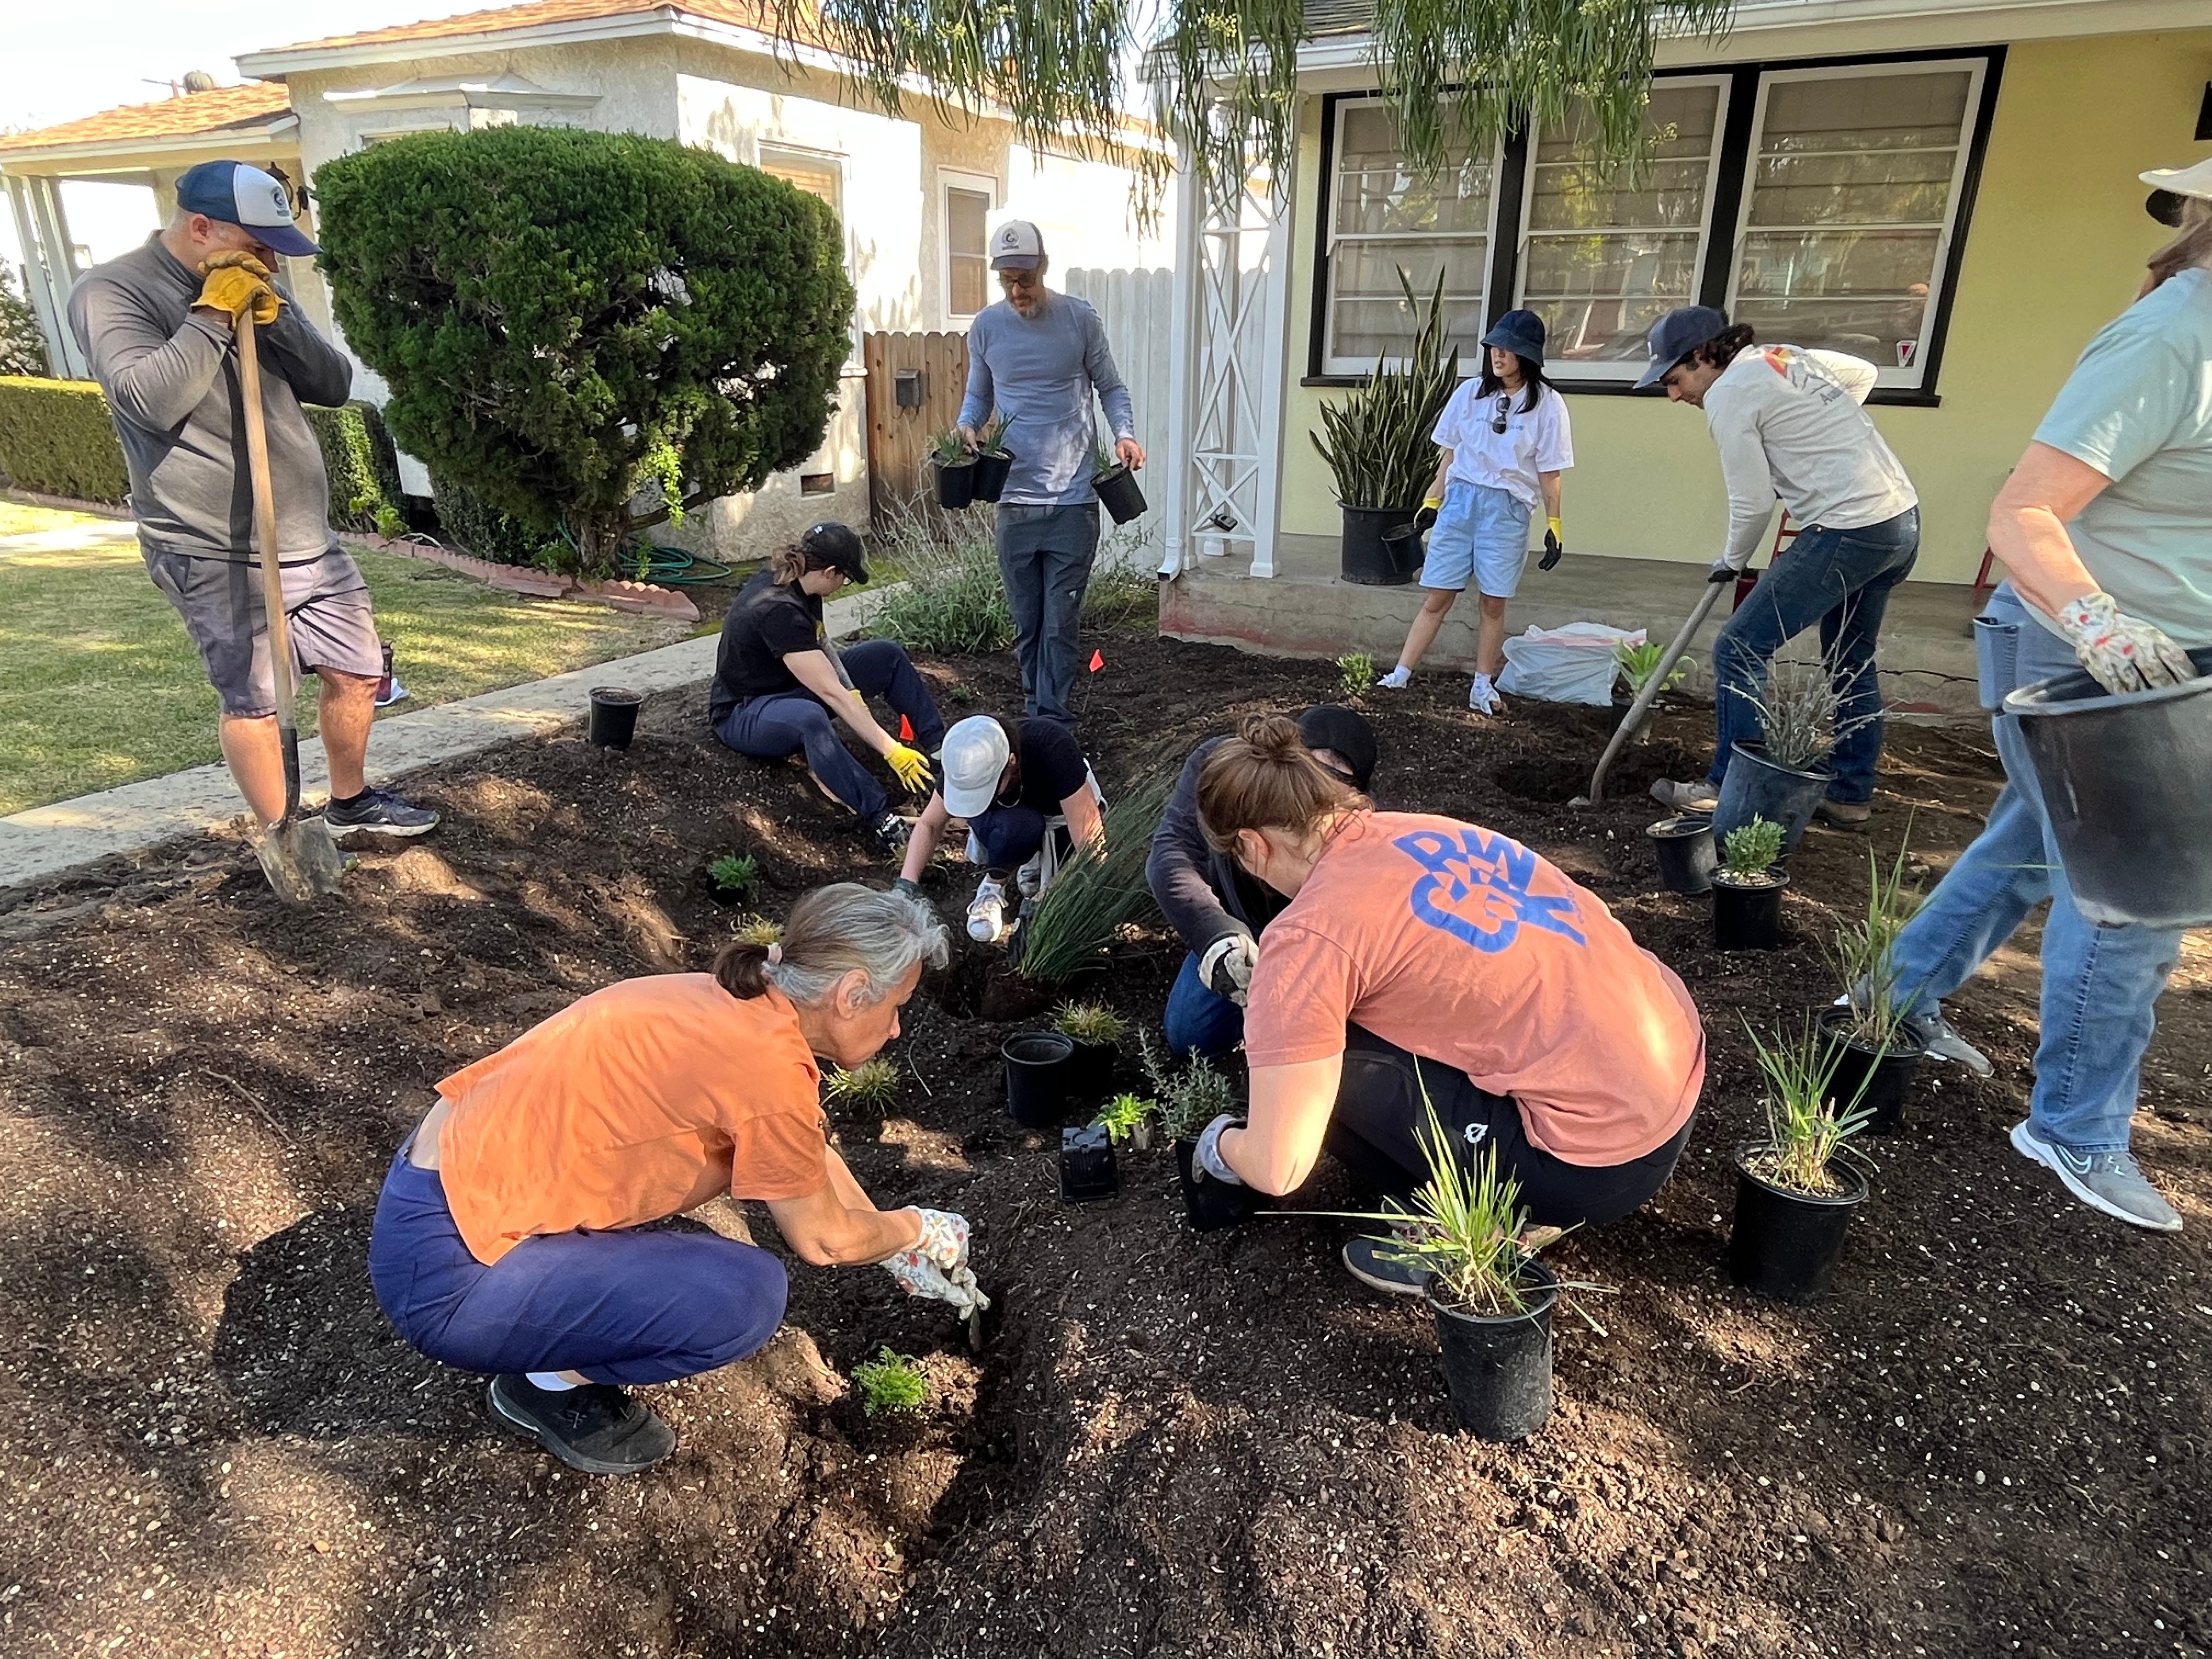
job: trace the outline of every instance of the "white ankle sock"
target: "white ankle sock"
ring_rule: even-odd
[[[1395,667],[1377,682],[1378,685],[1387,689],[1404,689],[1409,684],[1411,671],[1401,665]]]
[[[535,1371],[526,1374],[526,1379],[533,1386],[542,1390],[556,1392],[569,1391],[580,1385],[562,1378],[556,1371]]]

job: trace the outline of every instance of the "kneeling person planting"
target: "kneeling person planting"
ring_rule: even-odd
[[[379,1303],[405,1340],[432,1359],[492,1376],[492,1416],[587,1474],[634,1474],[673,1449],[673,1431],[623,1390],[718,1369],[762,1348],[783,1319],[785,1268],[768,1251],[712,1233],[649,1227],[721,1194],[764,1200],[791,1250],[813,1266],[881,1264],[909,1292],[944,1299],[965,1316],[987,1305],[968,1263],[968,1224],[958,1215],[925,1208],[878,1212],[825,1139],[817,1056],[856,1068],[899,1033],[899,1013],[927,966],[945,962],[945,933],[926,906],[848,883],[811,891],[793,906],[781,945],[731,944],[712,972],[627,980],[593,994],[438,1085],[439,1101],[392,1161],[376,1213],[368,1265]]]
[[[1637,945],[1601,902],[1530,850],[1494,831],[1436,816],[1377,812],[1310,755],[1287,719],[1256,718],[1209,757],[1200,780],[1200,810],[1209,842],[1290,902],[1262,934],[1244,1022],[1250,1077],[1249,1122],[1218,1117],[1196,1150],[1208,1174],[1281,1195],[1303,1184],[1324,1146],[1375,1188],[1403,1198],[1429,1173],[1418,1133],[1431,1102],[1447,1131],[1468,1153],[1487,1143],[1522,1191],[1534,1224],[1562,1227],[1613,1221],[1646,1202],[1668,1178],[1686,1140],[1705,1072],[1704,1036],[1696,1008],[1676,975]],[[1353,1273],[1380,1289],[1416,1291],[1425,1276],[1388,1260],[1388,1248],[1356,1239],[1345,1254]]]

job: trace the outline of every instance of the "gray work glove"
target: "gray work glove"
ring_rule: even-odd
[[[1743,573],[1741,569],[1730,564],[1724,557],[1716,561],[1709,569],[1706,580],[1708,583],[1717,584],[1734,580]]]
[[[1251,934],[1239,932],[1224,934],[1209,945],[1200,957],[1199,965],[1200,981],[1215,994],[1241,1006],[1245,1006],[1257,955],[1257,943]]]
[[[1220,1157],[1219,1144],[1221,1136],[1229,1128],[1244,1127],[1246,1120],[1226,1113],[1213,1120],[1201,1133],[1194,1150],[1192,1167],[1207,1176],[1233,1185],[1244,1186],[1243,1179]]]

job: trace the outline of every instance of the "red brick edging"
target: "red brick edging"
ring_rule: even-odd
[[[352,538],[376,551],[438,563],[494,587],[538,597],[580,599],[601,603],[617,610],[696,623],[701,614],[690,597],[655,585],[622,580],[577,580],[534,568],[492,562],[425,542],[363,535]]]

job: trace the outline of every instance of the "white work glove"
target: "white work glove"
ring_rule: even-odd
[[[922,1233],[915,1246],[895,1254],[880,1263],[909,1295],[927,1296],[949,1303],[963,1318],[990,1306],[969,1264],[969,1226],[965,1218],[955,1213],[915,1206]]]
[[[1193,1159],[1194,1170],[1225,1183],[1240,1186],[1245,1185],[1243,1180],[1224,1160],[1219,1151],[1219,1139],[1227,1128],[1244,1127],[1245,1120],[1224,1113],[1213,1120],[1201,1133],[1194,1150]]]
[[[1256,940],[1249,933],[1231,933],[1214,940],[1200,957],[1199,967],[1200,981],[1210,990],[1241,1006],[1245,1005],[1257,954]]]
[[[2111,595],[2097,590],[2062,605],[2057,617],[2081,665],[2107,690],[2117,695],[2184,683],[2197,677],[2188,653],[2158,627],[2121,613]]]

